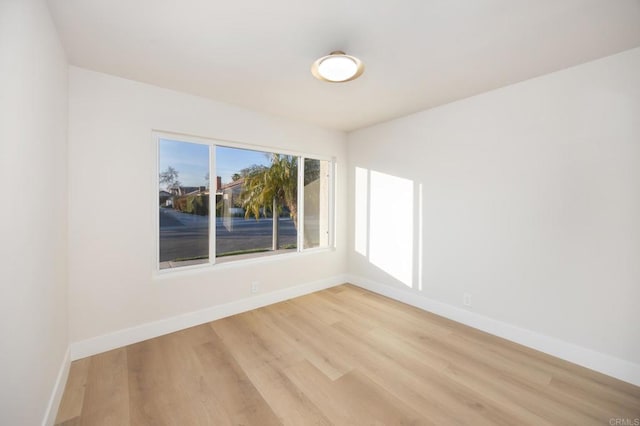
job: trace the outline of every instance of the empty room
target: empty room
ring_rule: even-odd
[[[0,0],[0,173],[4,187],[1,214],[0,426],[136,425],[589,425],[640,426],[640,0],[363,0],[314,2],[289,0],[224,2],[216,0]]]

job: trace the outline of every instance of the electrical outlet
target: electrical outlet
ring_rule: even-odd
[[[259,291],[260,284],[258,281],[255,281],[251,282],[251,292],[252,294],[260,292]]]
[[[471,299],[471,294],[467,293],[463,293],[463,305],[466,306],[470,307],[472,306]]]

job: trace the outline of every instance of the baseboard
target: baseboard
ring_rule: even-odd
[[[71,361],[70,356],[70,349],[67,348],[60,367],[52,393],[49,400],[42,424],[44,426],[52,426],[54,425],[58,410],[64,391],[69,373],[70,365]]]
[[[552,337],[490,318],[476,313],[427,298],[419,294],[383,284],[361,277],[353,275],[347,275],[347,281],[357,286],[438,315],[542,352],[635,385],[640,387],[640,365],[589,349]]]
[[[149,339],[240,313],[342,284],[346,282],[346,276],[340,275],[329,278],[312,282],[243,299],[193,312],[186,313],[173,317],[148,323],[73,343],[70,345],[71,359],[75,360]]]

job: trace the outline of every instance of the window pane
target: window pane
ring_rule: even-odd
[[[329,172],[330,162],[326,161],[311,159],[304,159],[304,248],[327,247],[329,244]]]
[[[208,262],[209,248],[209,146],[200,144],[160,139],[159,145],[159,241],[160,269]]]
[[[218,262],[233,258],[253,257],[273,253],[277,251],[296,249],[297,235],[297,158],[286,155],[250,150],[217,146],[216,151],[216,247],[216,255]],[[274,228],[274,206],[276,211]]]

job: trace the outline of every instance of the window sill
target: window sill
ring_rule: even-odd
[[[203,263],[163,269],[156,269],[153,274],[153,280],[169,279],[183,275],[191,275],[209,271],[240,268],[258,264],[275,262],[294,259],[299,257],[335,251],[335,247],[320,248],[308,249],[301,252],[286,250],[280,250],[277,252],[267,252],[259,254],[245,255],[251,257],[243,258],[238,258],[244,255],[224,257],[216,259],[217,263]]]

